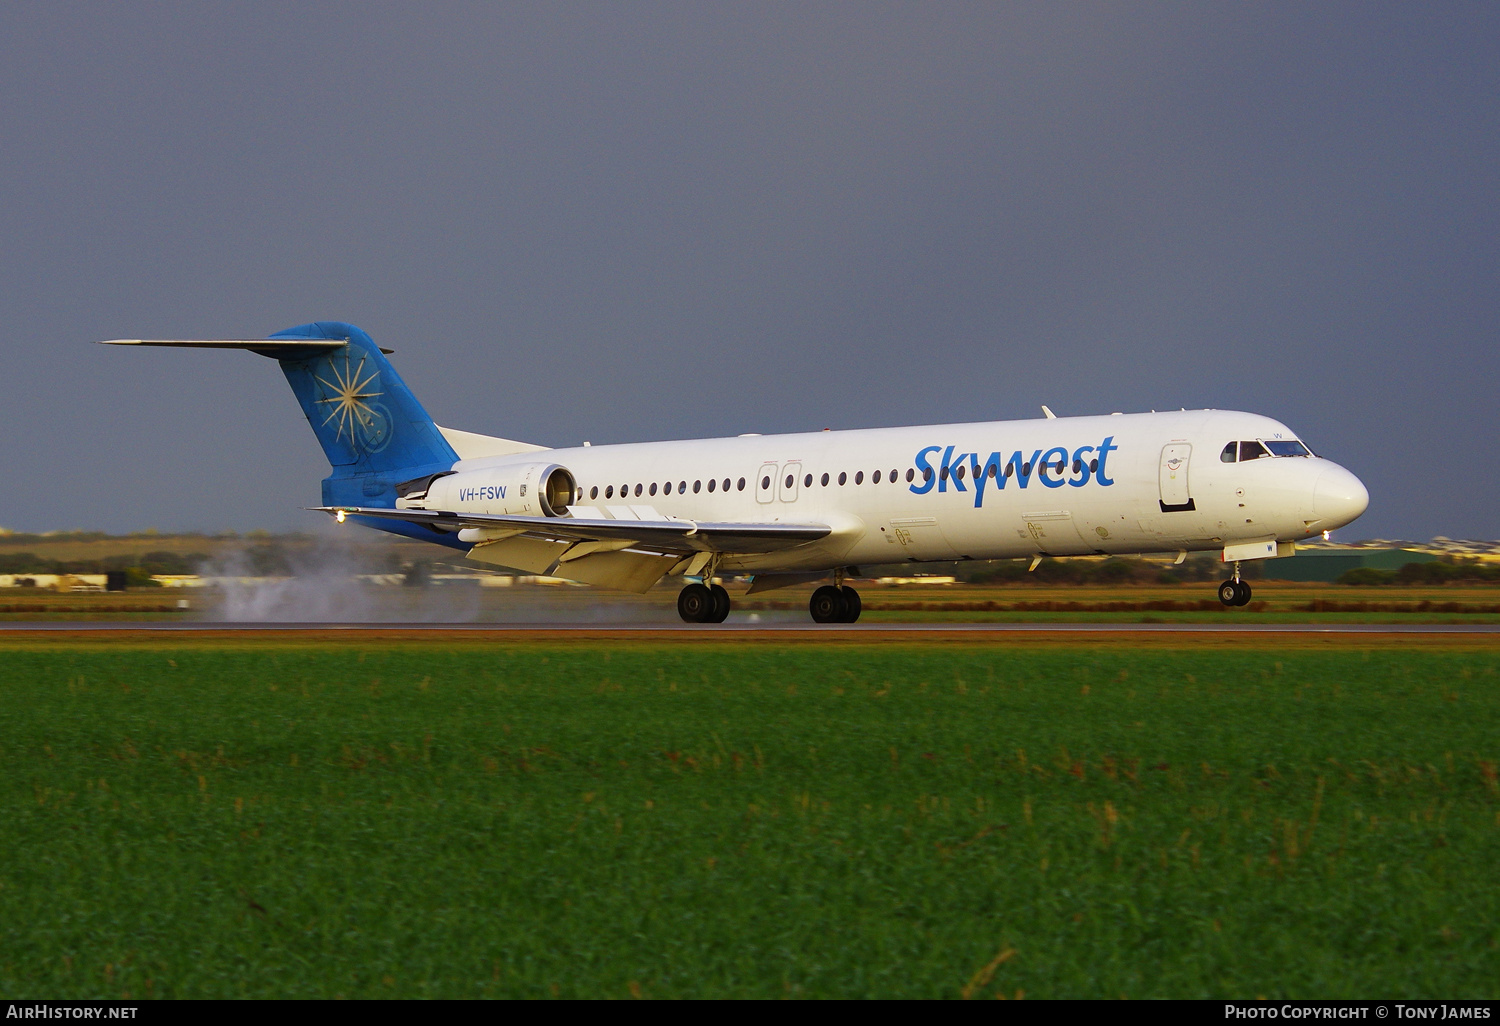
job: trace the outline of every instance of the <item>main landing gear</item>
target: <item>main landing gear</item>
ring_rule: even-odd
[[[1222,582],[1218,588],[1218,598],[1225,607],[1243,606],[1249,603],[1252,594],[1250,586],[1240,578],[1240,563],[1236,560],[1232,577]]]
[[[809,609],[813,620],[819,623],[853,623],[857,621],[862,610],[862,604],[858,593],[853,587],[826,585],[817,589],[810,598]]]
[[[687,623],[723,623],[731,610],[730,596],[722,586],[710,583],[713,577],[705,575],[702,583],[695,582],[687,584],[679,594],[677,605],[680,618]],[[857,590],[842,583],[843,572],[835,573],[835,584],[818,588],[811,597],[809,608],[813,620],[819,623],[854,623],[860,618],[862,603]]]
[[[853,623],[858,620],[862,610],[862,603],[858,592],[853,588],[843,584],[844,570],[834,572],[835,584],[819,587],[813,594],[809,603],[809,611],[814,621],[820,623]]]
[[[731,601],[726,589],[717,584],[690,583],[680,592],[677,604],[680,617],[685,621],[691,623],[723,623],[731,610]]]

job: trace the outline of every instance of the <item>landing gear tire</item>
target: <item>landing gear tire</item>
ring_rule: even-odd
[[[715,623],[721,623],[725,621],[731,609],[731,599],[725,588],[715,583],[710,589],[713,602],[712,613],[702,622]]]
[[[1218,596],[1221,603],[1227,607],[1235,607],[1247,605],[1251,599],[1252,592],[1247,582],[1228,579],[1221,583],[1218,589]]]
[[[715,622],[710,619],[715,615],[717,606],[714,595],[707,586],[697,583],[692,583],[684,587],[679,595],[677,603],[679,615],[684,622],[695,623]],[[725,601],[727,607],[727,594]]]
[[[830,584],[816,589],[809,602],[809,610],[813,620],[819,623],[832,623],[845,622],[846,604],[843,590]]]
[[[845,608],[843,618],[838,622],[849,623],[857,622],[862,610],[862,603],[858,591],[846,585],[840,589]]]

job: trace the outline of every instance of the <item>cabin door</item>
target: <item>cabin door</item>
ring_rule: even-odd
[[[1189,481],[1189,463],[1192,445],[1185,443],[1170,443],[1162,449],[1159,470],[1160,506],[1162,512],[1192,511],[1196,508],[1190,492]]]

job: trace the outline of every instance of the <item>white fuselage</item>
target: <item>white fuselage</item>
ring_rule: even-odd
[[[567,468],[579,486],[573,512],[578,516],[730,522],[772,522],[829,524],[834,530],[824,539],[780,551],[727,558],[724,569],[803,571],[862,564],[1213,549],[1251,541],[1290,542],[1342,526],[1363,512],[1369,497],[1358,479],[1342,467],[1312,455],[1225,462],[1221,454],[1230,442],[1296,439],[1286,425],[1249,413],[1204,410],[590,446],[460,461],[455,476],[435,482],[429,504],[461,512],[492,513],[504,508],[474,482],[540,458]]]

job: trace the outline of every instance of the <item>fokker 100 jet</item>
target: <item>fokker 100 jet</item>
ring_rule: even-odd
[[[1353,473],[1315,454],[1279,421],[1250,413],[1210,410],[1072,417],[1042,419],[591,446],[557,449],[436,426],[368,334],[348,323],[316,321],[257,340],[115,340],[106,344],[245,349],[277,360],[331,464],[318,509],[336,518],[457,549],[480,562],[624,591],[645,592],[665,576],[684,577],[677,608],[685,622],[722,623],[732,604],[719,575],[752,575],[750,593],[830,579],[810,596],[810,615],[820,623],[853,623],[861,613],[860,595],[844,582],[859,565],[1032,557],[1126,553],[1215,550],[1232,569],[1217,591],[1226,606],[1250,601],[1240,562],[1291,555],[1298,540],[1349,524],[1367,508],[1368,491]]]

